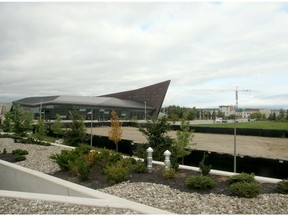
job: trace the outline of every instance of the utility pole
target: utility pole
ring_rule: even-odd
[[[215,90],[211,89],[207,90],[191,90],[194,91],[198,91],[202,92],[206,91],[213,92],[220,91],[218,92],[235,91],[235,95],[236,103],[234,109],[235,113],[234,120],[234,150],[233,155],[234,157],[233,170],[235,174],[237,170],[236,165],[236,153],[237,155],[236,143],[237,139],[236,141],[237,130],[236,123],[237,123],[236,116],[238,108],[238,92],[249,92],[252,90],[238,90],[238,85],[235,90]],[[200,118],[201,116],[201,111],[200,113]]]
[[[236,140],[237,128],[236,123],[237,125],[237,119],[236,115],[237,117],[238,105],[238,91],[245,91],[250,92],[250,90],[238,90],[238,86],[237,86],[235,91],[235,95],[236,103],[234,108],[235,112],[234,119],[234,170],[233,168],[235,174],[237,170],[236,166],[237,168],[236,164],[237,166],[236,161]]]

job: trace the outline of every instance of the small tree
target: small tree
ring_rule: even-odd
[[[38,139],[42,140],[43,138],[47,133],[47,128],[43,120],[41,119],[39,120],[38,121],[38,122],[36,126],[36,134]]]
[[[193,136],[194,136],[190,130],[190,123],[187,121],[181,120],[180,130],[178,130],[176,134],[176,138],[174,141],[172,153],[173,153],[177,161],[180,158],[182,158],[182,165],[183,163],[183,159],[185,156],[190,154],[192,150],[187,148],[190,143],[192,140]]]
[[[33,119],[32,117],[32,113],[28,112],[24,112],[22,108],[21,108],[19,104],[14,103],[13,105],[13,109],[11,112],[5,113],[5,119],[3,122],[3,130],[9,132],[14,132],[16,136],[22,137],[27,135],[27,131],[28,132],[32,130],[32,123]]]
[[[67,131],[65,135],[65,139],[64,140],[65,144],[73,146],[77,146],[86,140],[86,129],[84,123],[84,119],[83,115],[82,115],[78,112],[80,111],[74,110],[73,111],[69,113],[69,117],[72,121],[70,128]]]
[[[59,113],[58,115],[57,113],[56,118],[51,127],[51,129],[54,135],[55,134],[58,138],[61,134],[62,136],[63,131],[62,133],[62,126],[61,119]]]
[[[113,110],[111,114],[111,128],[109,132],[108,131],[108,136],[110,140],[111,140],[115,143],[116,147],[116,152],[118,152],[118,144],[121,140],[122,134],[122,130],[117,113]]]
[[[13,113],[11,112],[7,112],[6,114],[5,112],[5,117],[2,123],[1,127],[4,132],[13,132]]]
[[[170,129],[170,125],[168,122],[166,117],[161,118],[156,120],[148,121],[147,122],[144,128],[139,127],[139,131],[147,138],[149,146],[154,150],[153,154],[153,158],[156,160],[163,160],[163,155],[164,151],[169,150],[172,154],[173,156],[172,149],[173,139],[167,135],[167,133]]]
[[[207,176],[209,174],[212,167],[211,163],[210,165],[206,165],[205,162],[205,161],[208,157],[209,156],[204,153],[206,152],[204,152],[202,160],[199,164],[199,167],[202,173],[202,175]]]

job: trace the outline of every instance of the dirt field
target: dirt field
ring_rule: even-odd
[[[250,136],[242,136],[238,135],[236,138],[236,151],[237,155],[243,155],[261,157],[279,159],[288,160],[288,138],[273,138]],[[203,133],[195,133],[191,143],[196,143],[196,145],[192,146],[194,149],[211,151],[224,153],[233,154],[234,150],[234,135],[209,134]],[[122,138],[123,139],[133,140],[136,143],[144,143],[148,141],[137,128],[129,127],[123,127]],[[108,136],[108,132],[110,129],[110,127],[101,127],[97,128],[93,128],[92,133],[96,135]],[[174,138],[176,137],[176,131],[170,131],[169,135]],[[89,127],[86,132],[90,133],[91,129]]]

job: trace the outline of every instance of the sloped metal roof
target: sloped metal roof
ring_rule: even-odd
[[[89,106],[108,107],[115,107],[133,109],[144,109],[146,105],[146,109],[153,110],[152,118],[157,118],[164,100],[167,91],[171,80],[168,80],[163,82],[141,88],[133,90],[104,95],[98,96],[66,96],[62,95],[58,96],[34,97],[30,97],[21,99],[17,101],[20,105],[33,106],[39,106],[42,102],[42,105],[49,104],[60,104],[83,105]]]

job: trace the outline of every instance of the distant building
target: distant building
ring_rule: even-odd
[[[217,108],[200,108],[198,109],[197,109],[199,113],[199,119],[215,119],[217,115],[217,112],[220,110]],[[213,116],[214,115],[216,116]]]
[[[4,118],[4,114],[10,111],[12,106],[12,103],[2,103],[4,104],[0,104],[0,124]]]
[[[40,118],[40,114],[45,120],[51,120],[55,119],[58,113],[62,119],[68,119],[69,115],[69,112],[76,108],[88,121],[90,119],[103,121],[110,119],[110,113],[115,109],[120,119],[129,119],[133,118],[140,119],[145,119],[146,117],[157,118],[170,83],[170,80],[152,85],[134,90],[99,96],[66,96],[62,95],[58,96],[29,97],[14,101],[20,105],[25,111],[29,111],[33,113],[34,119]]]
[[[245,110],[241,112],[241,117],[244,118],[250,118],[250,116],[251,114],[260,112],[260,110],[258,109],[247,109],[249,108],[245,109]]]
[[[219,111],[223,112],[225,117],[232,115],[236,114],[235,113],[234,106],[232,105],[224,106],[226,105],[223,105],[219,106]]]

